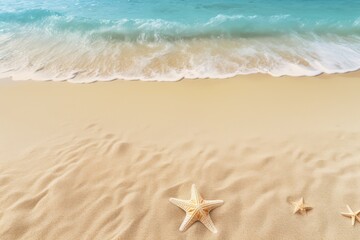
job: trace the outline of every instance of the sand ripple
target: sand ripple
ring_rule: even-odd
[[[0,167],[0,240],[38,239],[167,239],[267,239],[271,236],[275,239],[357,239],[360,233],[360,227],[352,228],[348,220],[340,216],[340,211],[345,210],[345,203],[360,209],[360,193],[359,166],[360,149],[358,145],[360,134],[333,134],[317,136],[298,137],[294,136],[280,140],[248,139],[220,146],[191,140],[163,145],[134,142],[112,134],[104,134],[88,137],[67,137],[50,146],[38,146],[17,161]],[[192,183],[196,183],[204,197],[210,199],[223,199],[226,204],[212,212],[212,218],[220,233],[214,235],[200,224],[194,224],[186,233],[179,233],[178,228],[183,218],[183,212],[169,204],[168,197],[189,198],[189,190]],[[296,199],[302,195],[315,208],[306,216],[294,216],[289,201]]]

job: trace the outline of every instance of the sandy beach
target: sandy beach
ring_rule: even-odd
[[[89,239],[105,240],[206,239],[232,240],[242,239],[261,240],[334,239],[359,239],[360,224],[351,225],[351,220],[341,215],[349,204],[355,211],[360,210],[360,106],[360,73],[325,75],[314,77],[272,77],[265,75],[251,75],[225,79],[184,80],[176,82],[113,81],[88,84],[75,84],[64,82],[44,82],[0,80],[0,240]],[[190,199],[191,184],[195,184],[205,199],[221,199],[226,203],[210,213],[218,232],[214,234],[197,222],[184,233],[178,230],[185,216],[184,212],[169,202],[169,198]],[[313,209],[306,215],[293,214],[292,202],[302,197]]]

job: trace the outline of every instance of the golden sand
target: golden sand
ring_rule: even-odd
[[[360,209],[360,78],[358,73],[305,78],[276,78],[260,75],[245,76],[224,80],[186,80],[173,83],[117,81],[82,85],[78,84],[46,82],[19,82],[1,81],[0,88],[0,240],[87,239],[109,240],[116,239],[166,240],[185,239],[191,240],[286,239],[359,239],[360,225],[351,226],[349,219],[341,215],[347,204],[354,210]],[[192,184],[196,184],[206,199],[222,199],[227,203],[212,211],[211,216],[219,233],[213,234],[200,223],[195,223],[185,232],[177,231],[185,214],[167,201],[171,197],[187,198]],[[314,208],[304,216],[294,215],[291,203],[303,197]]]

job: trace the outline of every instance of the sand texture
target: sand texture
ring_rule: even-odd
[[[224,80],[187,80],[175,83],[137,82],[118,81],[83,85],[47,82],[17,82],[3,81],[0,86],[0,240],[40,240],[47,239],[73,240],[91,239],[106,240],[157,239],[218,240],[247,239],[255,240],[340,239],[360,239],[360,224],[351,225],[351,219],[341,215],[349,204],[354,211],[360,210],[360,82],[357,73],[350,74],[302,78],[273,78],[261,75],[247,76]],[[178,230],[185,216],[184,212],[169,202],[169,198],[190,199],[191,184],[196,185],[204,199],[222,199],[225,203],[210,213],[218,233],[214,234],[200,223],[194,223],[185,233]],[[291,202],[299,200],[302,196],[313,209],[305,215],[294,214]]]

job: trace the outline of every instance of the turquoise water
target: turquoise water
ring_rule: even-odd
[[[156,1],[144,0],[87,0],[19,1],[1,0],[0,5],[0,76],[17,79],[56,80],[66,80],[76,82],[89,82],[99,80],[130,79],[170,81],[185,78],[206,78],[210,77],[225,78],[241,74],[266,73],[275,76],[289,75],[294,76],[315,75],[323,73],[341,73],[360,69],[360,0],[343,1],[325,0],[206,0],[160,0]]]

